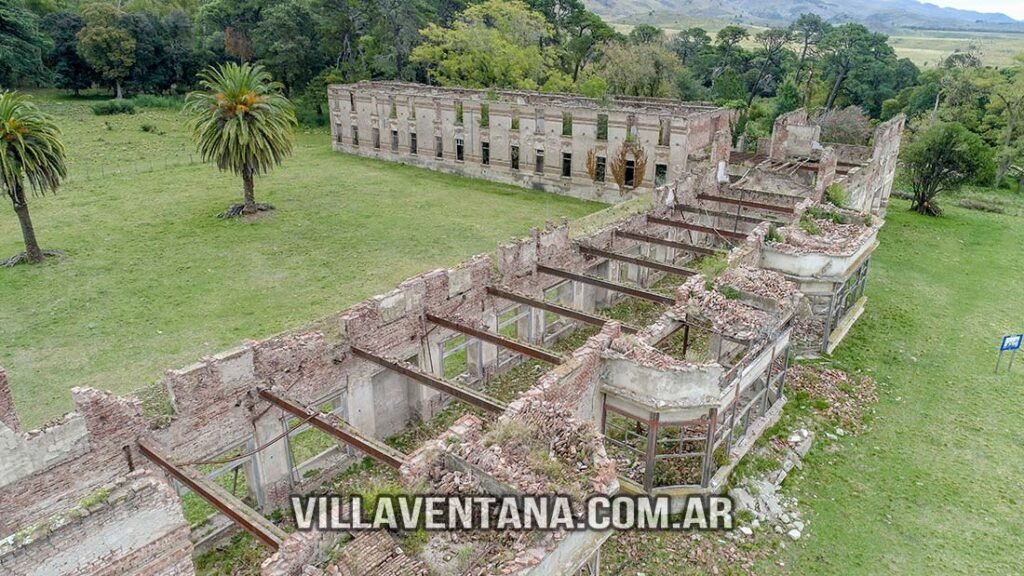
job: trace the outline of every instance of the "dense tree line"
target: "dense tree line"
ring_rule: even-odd
[[[196,86],[197,73],[210,65],[229,62],[261,64],[297,105],[304,121],[323,120],[327,83],[376,79],[391,79],[486,88],[517,88],[577,92],[596,97],[620,95],[708,100],[742,110],[735,137],[750,142],[768,134],[777,115],[805,105],[831,123],[845,122],[839,136],[853,140],[862,125],[906,112],[915,122],[921,118],[961,124],[997,152],[996,183],[1012,175],[1024,148],[1024,62],[1001,70],[983,66],[975,53],[955,53],[938,66],[922,71],[909,60],[897,57],[887,37],[857,24],[832,24],[813,14],[805,14],[788,27],[755,31],[729,25],[713,34],[697,26],[671,34],[650,25],[639,25],[623,35],[586,9],[581,0],[116,0],[0,0],[0,86],[50,85],[76,92],[92,86],[106,87],[116,96],[141,93],[183,93]]]

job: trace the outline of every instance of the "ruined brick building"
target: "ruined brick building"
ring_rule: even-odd
[[[331,574],[599,574],[601,548],[610,532],[430,534],[423,542],[408,534],[287,532],[274,512],[292,495],[343,485],[350,490],[373,490],[384,481],[437,493],[548,493],[552,485],[567,494],[660,493],[675,497],[717,491],[760,433],[777,419],[784,405],[786,369],[792,357],[830,351],[865,307],[863,289],[891,186],[903,119],[880,125],[869,147],[829,146],[803,111],[783,116],[755,154],[731,151],[730,112],[663,101],[628,101],[603,106],[584,99],[523,93],[498,94],[374,83],[329,88],[336,147],[403,161],[428,151],[422,165],[614,202],[639,192],[602,183],[579,162],[628,143],[637,187],[652,197],[649,207],[586,232],[556,223],[451,269],[432,270],[306,328],[240,346],[168,374],[144,400],[85,389],[73,389],[75,411],[39,430],[22,431],[3,370],[0,380],[0,574],[194,574],[192,556],[242,529],[267,548],[260,570],[265,576]],[[542,140],[544,158],[569,153],[568,181],[556,172],[514,176],[510,151],[517,140],[523,167]],[[411,428],[447,415],[454,423],[417,441],[394,442]],[[845,190],[846,207],[822,204],[823,194],[835,184]],[[365,456],[378,463],[366,477],[349,469]],[[601,116],[608,116],[607,141],[597,138]],[[651,188],[663,161],[666,185]],[[427,144],[439,136],[442,159]],[[488,126],[475,125],[487,105]],[[648,155],[641,181],[638,156]]]

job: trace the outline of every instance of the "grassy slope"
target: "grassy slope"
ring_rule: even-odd
[[[1000,336],[1023,331],[1019,288],[1024,278],[1024,261],[1018,256],[1024,233],[1019,218],[949,208],[946,218],[927,219],[907,212],[907,203],[895,200],[873,262],[868,309],[834,357],[839,367],[872,374],[881,383],[878,416],[870,433],[849,440],[841,453],[814,455],[793,488],[812,512],[808,537],[790,546],[784,558],[786,572],[805,574],[1007,574],[1020,571],[1020,544],[1024,539],[1020,514],[1024,501],[1024,473],[1021,383],[1024,365],[1018,364],[1013,375],[994,375],[993,370]]]
[[[241,197],[240,181],[207,165],[189,165],[190,146],[177,112],[151,109],[133,116],[96,117],[81,103],[43,98],[41,102],[63,122],[72,178],[58,196],[32,200],[32,212],[43,247],[66,249],[69,257],[40,266],[0,270],[0,365],[8,369],[16,402],[26,424],[35,425],[70,408],[69,388],[86,385],[125,393],[159,377],[164,371],[241,342],[296,327],[386,289],[407,277],[439,266],[456,264],[472,254],[494,250],[495,244],[559,216],[577,217],[602,208],[596,204],[334,153],[326,133],[301,134],[295,154],[281,169],[257,181],[257,200],[273,203],[279,210],[256,223],[217,220],[215,214]],[[23,250],[17,220],[9,211],[0,218],[0,255]],[[165,134],[143,133],[142,124],[152,124]]]

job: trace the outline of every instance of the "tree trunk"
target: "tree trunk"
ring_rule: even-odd
[[[830,110],[832,109],[837,98],[842,84],[845,78],[847,72],[843,71],[838,75],[825,105],[825,110]]]
[[[254,189],[253,172],[251,168],[245,168],[242,172],[244,191],[244,202],[242,212],[244,214],[254,214],[257,212],[257,208],[254,197]]]
[[[798,62],[795,77],[795,84],[799,86],[802,78],[804,66],[808,50],[808,44],[805,42]]]
[[[37,242],[33,225],[30,218],[29,209],[20,184],[16,182],[14,209],[18,217],[20,223],[28,259],[32,263],[38,263],[43,261],[43,253]]]
[[[1008,114],[1008,119],[1003,142],[1003,150],[998,162],[995,183],[995,187],[1000,188],[1011,166],[1013,155],[1013,136],[1015,128],[1015,120],[1013,114]]]
[[[115,99],[118,100],[122,100],[123,98],[123,88],[121,83],[119,79],[118,81],[115,82],[116,86],[116,94]]]

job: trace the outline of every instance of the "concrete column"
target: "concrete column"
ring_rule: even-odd
[[[254,422],[255,447],[265,447],[257,453],[255,460],[256,466],[245,466],[245,475],[250,488],[254,493],[258,502],[262,505],[274,506],[284,501],[291,487],[291,466],[288,441],[281,440],[271,444],[269,443],[285,431],[285,423],[282,412],[276,408],[268,411]]]

